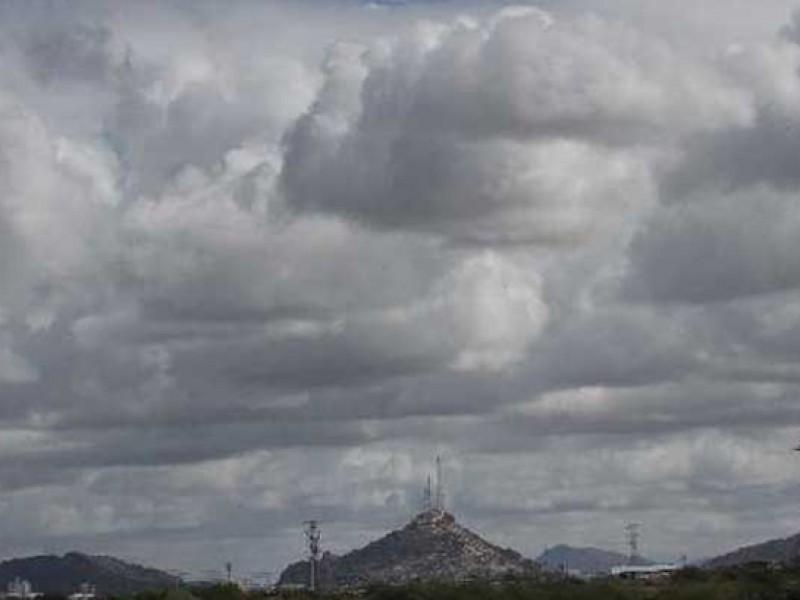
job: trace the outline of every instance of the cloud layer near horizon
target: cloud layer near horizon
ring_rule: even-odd
[[[712,28],[704,14],[647,14],[620,0],[607,8],[576,2],[542,8],[411,3],[393,8],[317,2],[223,5],[179,2],[133,10],[122,3],[51,10],[38,2],[0,7],[0,480],[0,533],[9,554],[79,547],[194,571],[232,559],[245,570],[275,568],[301,552],[297,525],[306,517],[324,518],[328,547],[342,550],[400,522],[416,510],[432,455],[446,456],[451,504],[466,523],[534,556],[547,544],[562,542],[620,548],[624,521],[646,522],[644,552],[664,557],[705,554],[797,529],[793,505],[800,469],[790,452],[800,424],[800,367],[798,155],[800,40],[797,22],[739,22],[734,7]],[[672,32],[683,20],[709,34],[676,42]],[[790,12],[773,1],[763,15]]]

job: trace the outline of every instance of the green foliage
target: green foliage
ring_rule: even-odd
[[[168,588],[159,590],[140,592],[133,597],[133,600],[197,600],[198,597],[192,593],[189,589],[181,587],[177,587],[175,588]],[[108,600],[126,600],[122,598],[111,598]]]
[[[591,600],[596,599],[619,600],[638,600],[644,596],[635,587],[612,581],[583,582],[578,580],[550,581],[543,581],[478,582],[458,585],[441,583],[418,583],[401,587],[382,586],[371,588],[365,595],[366,600]]]
[[[671,577],[648,581],[625,581],[608,578],[589,581],[573,579],[539,579],[533,580],[506,579],[494,582],[472,582],[460,584],[451,583],[419,582],[401,586],[375,586],[359,592],[326,593],[327,600],[352,600],[357,597],[366,600],[800,600],[800,567],[776,567],[770,564],[754,564],[710,570],[691,567],[678,571]]]
[[[678,571],[673,574],[672,579],[675,582],[700,582],[709,581],[712,577],[712,572],[708,570],[693,566],[688,566]]]
[[[245,600],[249,596],[238,585],[231,583],[220,583],[209,586],[200,587],[192,589],[192,593],[200,600]],[[167,598],[166,600],[173,600]]]
[[[164,595],[163,600],[197,600],[197,596],[191,593],[188,589],[182,588],[170,588]]]
[[[690,567],[676,572],[671,577],[648,581],[615,580],[610,578],[587,581],[575,579],[522,579],[508,578],[498,581],[478,581],[461,583],[417,582],[401,586],[378,585],[358,590],[344,590],[313,594],[305,590],[267,591],[246,592],[234,585],[225,584],[190,588],[179,588],[139,594],[129,600],[800,600],[800,565],[778,566],[762,563],[751,564],[708,570]]]

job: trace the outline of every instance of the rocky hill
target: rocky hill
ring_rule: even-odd
[[[800,533],[786,538],[772,540],[762,543],[743,547],[718,557],[706,561],[703,566],[714,567],[730,566],[750,562],[771,562],[786,563],[797,562],[800,557]]]
[[[610,573],[613,566],[630,564],[629,558],[623,554],[591,547],[573,547],[565,545],[558,545],[546,550],[536,561],[548,570],[559,570],[566,568],[571,571],[577,571],[591,575]],[[636,561],[636,565],[648,565],[654,563],[646,559],[641,558]]]
[[[55,594],[65,594],[75,592],[82,583],[89,583],[95,586],[99,593],[121,595],[174,586],[179,580],[175,577],[161,571],[126,562],[112,557],[87,555],[75,552],[71,552],[61,556],[45,555],[13,559],[0,562],[0,589],[5,590],[8,584],[16,578],[27,580],[32,584],[34,591]]]
[[[326,553],[320,561],[319,569],[320,585],[325,588],[361,585],[369,583],[402,583],[414,580],[463,580],[475,578],[494,578],[508,573],[532,574],[537,571],[537,564],[512,550],[494,545],[457,523],[452,515],[442,510],[432,509],[418,515],[402,529],[394,531],[364,547],[339,556]],[[309,583],[309,561],[301,561],[286,568],[280,576],[279,585]]]

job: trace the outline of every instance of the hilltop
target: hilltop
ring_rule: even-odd
[[[319,565],[321,587],[337,587],[378,583],[403,583],[418,580],[459,581],[476,578],[494,578],[508,573],[521,574],[534,574],[538,568],[535,562],[525,558],[515,551],[492,544],[473,532],[457,523],[453,515],[441,509],[432,509],[420,513],[405,526],[361,548],[340,556],[325,553]],[[287,567],[280,576],[279,585],[308,583],[309,561],[300,561]]]
[[[83,583],[92,583],[101,594],[130,594],[153,589],[159,589],[176,585],[180,580],[172,575],[158,570],[127,562],[108,556],[88,555],[76,552],[71,552],[62,556],[44,555],[12,559],[0,562],[0,589],[5,589],[9,582],[17,578],[27,580],[32,584],[35,591],[56,594],[64,594],[74,592]]]
[[[703,566],[713,568],[741,564],[751,562],[775,562],[787,564],[797,562],[800,557],[800,534],[796,534],[789,537],[770,540],[762,543],[742,547],[733,551],[706,561]]]

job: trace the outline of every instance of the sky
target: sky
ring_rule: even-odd
[[[60,2],[0,2],[0,537],[3,557],[74,550],[108,554],[198,577],[214,577],[231,560],[236,577],[274,578],[286,563],[303,556],[302,521],[320,519],[325,550],[344,552],[403,524],[421,508],[424,481],[442,455],[447,506],[465,526],[531,557],[558,543],[626,551],[624,524],[642,523],[641,553],[663,560],[704,557],[800,530],[800,401],[800,14],[785,0],[660,3],[638,0],[552,0],[513,6],[503,2],[210,1]]]

